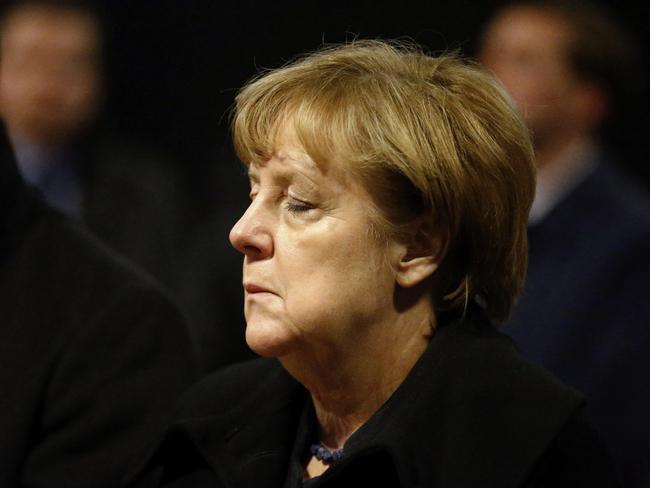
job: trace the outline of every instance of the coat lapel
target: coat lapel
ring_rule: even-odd
[[[224,486],[242,488],[248,487],[267,488],[282,486],[285,480],[297,427],[306,398],[306,391],[286,373],[282,370],[264,390],[274,392],[273,396],[265,395],[258,398],[254,397],[240,408],[225,413],[178,421],[172,427],[173,434],[166,437],[184,436],[194,446],[204,460],[217,475]]]

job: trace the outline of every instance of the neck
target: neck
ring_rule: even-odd
[[[583,138],[575,138],[554,152],[552,160],[540,161],[537,176],[535,198],[529,216],[529,224],[534,225],[541,221],[563,198],[576,185],[588,174],[594,164],[595,144],[591,138],[585,137]]]
[[[535,141],[535,150],[537,165],[541,171],[547,168],[552,168],[564,164],[567,152],[572,150],[574,147],[590,143],[593,139],[589,134],[581,132],[577,133],[567,132],[562,135],[558,135],[555,137],[540,141]]]
[[[404,380],[426,348],[430,340],[434,318],[432,306],[427,298],[406,313],[398,313],[389,321],[377,327],[359,327],[360,330],[372,332],[356,337],[348,337],[343,344],[306,348],[297,353],[281,358],[284,367],[310,391],[319,425],[320,441],[331,449],[341,448],[350,436],[370,418],[388,399]]]

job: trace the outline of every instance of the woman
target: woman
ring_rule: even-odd
[[[247,344],[264,358],[231,367],[206,379],[187,394],[174,423],[138,478],[141,486],[254,486],[258,487],[339,486],[556,486],[577,481],[598,487],[608,478],[600,449],[581,416],[582,398],[538,368],[521,361],[510,341],[494,329],[509,313],[524,279],[526,259],[526,221],[534,190],[534,164],[529,138],[508,97],[490,77],[453,56],[428,57],[413,49],[367,40],[324,50],[252,81],[238,94],[233,122],[235,148],[249,170],[252,204],[231,231],[230,241],[244,256],[243,278]]]

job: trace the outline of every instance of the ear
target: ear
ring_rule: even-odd
[[[433,230],[431,225],[421,220],[416,226],[403,255],[397,266],[396,281],[402,288],[409,288],[420,284],[435,273],[446,254],[449,240],[449,233],[445,230]]]

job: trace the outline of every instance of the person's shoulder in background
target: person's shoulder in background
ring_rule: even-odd
[[[574,413],[540,458],[524,484],[526,488],[533,488],[552,487],[559,488],[594,487],[613,488],[622,486],[605,442],[586,417],[584,409],[580,409]]]
[[[7,213],[20,214],[9,229],[12,233],[1,238],[11,244],[5,246],[0,277],[0,310],[3,318],[0,328],[0,389],[4,392],[0,402],[0,481],[3,486],[31,486],[102,487],[117,486],[127,466],[157,429],[171,403],[195,378],[195,357],[184,322],[175,306],[156,283],[111,251],[77,224],[28,197],[20,197]]]

